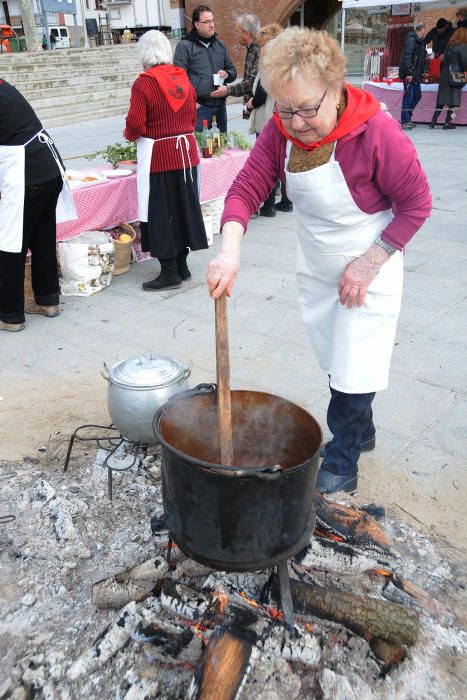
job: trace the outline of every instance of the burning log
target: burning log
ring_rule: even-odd
[[[437,614],[439,611],[437,604],[428,593],[403,577],[396,573],[385,569],[376,568],[370,572],[386,578],[388,582],[383,591],[383,595],[394,602],[399,602],[410,605],[404,597],[405,595],[409,600],[413,599],[418,605],[432,614]],[[396,589],[403,593],[398,600]],[[392,588],[389,584],[393,584]]]
[[[133,600],[138,602],[142,600],[153,590],[157,583],[168,571],[167,561],[160,556],[146,561],[125,571],[102,580],[94,584],[92,590],[92,603],[99,608],[120,608]]]
[[[378,548],[383,551],[390,551],[391,543],[387,536],[375,520],[369,515],[362,510],[350,508],[346,506],[327,500],[320,492],[315,491],[315,504],[318,519],[322,522],[334,532],[343,537],[348,541],[358,545],[367,544]]]
[[[168,578],[164,583],[161,593],[161,604],[164,609],[191,621],[199,620],[207,611],[211,603],[211,597],[203,593],[176,582]]]
[[[310,614],[342,624],[369,641],[380,639],[396,645],[414,645],[417,639],[419,626],[419,618],[416,612],[397,604],[369,597],[365,597],[343,591],[328,585],[322,588],[314,584],[290,579],[294,610]],[[276,598],[278,594],[278,587],[275,582],[273,593]]]
[[[248,668],[253,645],[233,632],[218,626],[213,631],[200,663],[187,693],[187,700],[234,700],[242,683]]]

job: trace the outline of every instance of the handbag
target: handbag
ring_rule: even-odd
[[[467,83],[466,75],[464,71],[462,71],[460,66],[456,64],[451,64],[449,67],[449,87],[457,89],[462,89]]]

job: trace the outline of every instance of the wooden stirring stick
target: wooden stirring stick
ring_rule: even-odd
[[[218,421],[221,465],[233,466],[232,423],[231,404],[230,379],[229,344],[228,337],[227,298],[225,294],[215,300],[216,355],[217,375],[217,381]]]

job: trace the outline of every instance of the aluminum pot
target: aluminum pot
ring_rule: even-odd
[[[155,442],[152,424],[154,415],[174,394],[189,388],[187,380],[191,373],[191,363],[187,368],[175,360],[164,355],[154,354],[148,354],[128,358],[117,363],[109,369],[104,361],[100,372],[108,384],[107,401],[109,414],[113,423],[128,441],[150,444]]]

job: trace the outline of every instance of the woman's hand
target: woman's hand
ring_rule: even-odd
[[[221,76],[219,77],[224,79],[228,78],[229,74],[224,70],[222,69],[218,71],[218,75]]]
[[[230,221],[225,224],[222,231],[222,244],[221,249],[217,256],[209,263],[206,278],[210,295],[215,299],[219,297],[225,292],[227,296],[231,296],[232,287],[240,267],[240,255],[241,241],[243,237],[243,227],[238,222]]]
[[[341,305],[346,305],[349,309],[355,306],[363,306],[365,295],[368,287],[376,276],[384,263],[391,257],[379,246],[373,244],[363,255],[348,264],[341,278],[338,290]]]
[[[252,111],[253,109],[253,98],[250,98],[246,104],[245,105],[246,109],[248,109],[248,111]]]

